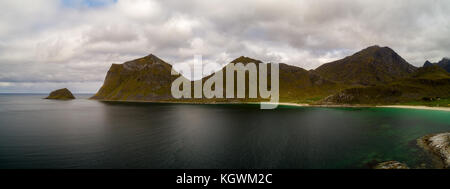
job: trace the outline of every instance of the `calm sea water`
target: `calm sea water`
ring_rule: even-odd
[[[381,108],[317,108],[281,107],[275,110],[260,110],[258,105],[207,105],[128,103],[105,103],[86,99],[91,95],[75,95],[78,99],[70,101],[41,100],[46,95],[2,95],[0,97],[0,168],[368,168],[376,162],[391,160],[395,160],[407,163],[410,167],[430,166],[431,158],[416,145],[416,139],[426,134],[450,131],[450,112]]]

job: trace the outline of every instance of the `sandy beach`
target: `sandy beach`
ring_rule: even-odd
[[[286,103],[280,102],[282,103],[278,103],[278,105],[287,106],[306,107],[317,107],[330,108],[339,107],[358,108],[369,108],[373,107],[386,108],[394,108],[413,109],[430,110],[445,111],[449,111],[450,113],[450,107],[438,107],[418,106],[398,105],[384,105],[380,106],[362,105],[348,105],[346,104],[342,105],[336,104],[338,105],[316,105],[304,104],[290,103]]]
[[[423,106],[419,106],[399,105],[383,105],[379,106],[361,105],[315,105],[305,104],[287,103],[279,103],[279,105],[291,106],[304,107],[325,107],[323,108],[332,107],[347,107],[352,108],[352,107],[356,108],[371,107],[390,108],[394,108],[413,109],[431,110],[446,111],[450,111],[450,107],[435,107]]]
[[[359,105],[339,104],[317,105],[293,103],[283,102],[281,102],[277,105],[284,106],[307,107],[312,107],[335,108],[343,107],[352,108],[369,108],[373,107],[386,108],[394,108],[413,109],[430,110],[445,111],[449,111],[450,113],[450,107],[435,107],[421,106],[399,105],[382,105],[378,106],[374,105]],[[122,102],[153,103],[157,103],[190,104],[214,104],[218,105],[223,104],[221,105],[232,104],[260,104],[260,102],[185,102],[163,101],[151,101],[129,100],[99,100],[97,101],[110,102]],[[267,102],[263,102],[266,104],[273,104],[275,103]],[[90,99],[93,100],[97,100],[95,99]]]
[[[391,108],[395,108],[412,109],[416,109],[431,110],[448,111],[450,111],[450,107],[436,107],[420,106],[415,106],[399,105],[386,105],[384,106],[377,106],[375,107]]]

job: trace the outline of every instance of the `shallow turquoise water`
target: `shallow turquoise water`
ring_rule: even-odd
[[[0,168],[368,168],[376,162],[391,160],[403,161],[413,168],[425,163],[430,166],[431,158],[416,145],[416,139],[427,134],[450,131],[450,112],[423,110],[383,108],[328,108],[290,107],[282,106],[275,110],[260,110],[258,105],[208,105],[125,103],[104,103],[85,99],[90,95],[76,95],[78,99],[70,101],[58,101],[41,99],[44,95],[4,95],[0,96]]]

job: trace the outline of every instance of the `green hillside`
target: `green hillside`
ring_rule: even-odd
[[[417,68],[411,65],[391,49],[387,47],[371,46],[346,58],[325,64],[314,70],[309,71],[295,66],[279,63],[279,80],[280,102],[320,104],[394,104],[405,103],[428,104],[432,101],[450,99],[450,78],[449,73],[439,66],[431,64],[421,68]],[[191,83],[191,94],[194,94],[194,83],[199,82],[203,84],[214,75],[213,74],[196,81],[190,81],[179,75],[171,75],[172,66],[168,63],[153,55],[144,57],[121,64],[112,64],[106,76],[104,84],[92,98],[99,100],[128,101],[177,102],[211,103],[222,102],[259,102],[269,100],[261,98],[249,98],[249,73],[245,72],[246,78],[245,83],[246,89],[244,98],[236,97],[237,85],[237,74],[234,75],[234,98],[187,98],[175,99],[171,93],[172,82],[179,77]],[[271,71],[271,63],[266,64],[259,60],[241,56],[228,64],[242,63],[246,65],[251,62],[256,63],[257,71],[260,66],[268,66],[268,85],[270,89]],[[223,81],[226,82],[226,66],[223,70]],[[226,96],[226,83],[223,83],[223,97]],[[258,80],[254,85],[258,86]]]
[[[170,90],[171,83],[176,77],[171,75],[172,66],[157,57],[153,55],[151,55],[121,64],[112,64],[106,76],[104,84],[96,94],[91,99],[108,100],[149,100],[153,101],[162,100],[168,100],[172,98]]]
[[[327,104],[402,104],[410,102],[414,102],[417,104],[426,104],[430,101],[445,99],[450,99],[450,75],[443,69],[437,66],[433,66],[431,67],[419,68],[416,72],[412,73],[409,77],[386,84],[366,87],[355,87],[346,89],[338,93],[328,97],[323,100],[322,103]],[[443,105],[448,106],[448,103]]]

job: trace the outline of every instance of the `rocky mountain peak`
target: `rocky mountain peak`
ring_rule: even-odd
[[[239,56],[241,57],[235,59],[230,63],[241,63],[245,64],[250,63],[262,63],[262,61],[247,57],[243,56]]]
[[[450,58],[445,57],[440,61],[439,60],[438,64],[450,64]]]
[[[432,63],[427,60],[426,60],[424,64],[423,63],[423,67],[426,67],[433,66],[433,63]]]
[[[396,79],[408,76],[411,73],[418,69],[410,64],[389,47],[382,47],[375,45],[366,48],[352,55],[340,60],[324,64],[315,70],[318,74],[329,80],[353,84],[370,85],[389,82]]]
[[[147,55],[147,56],[130,61],[124,63],[123,65],[125,69],[130,70],[141,70],[148,67],[153,66],[158,66],[156,65],[168,67],[167,66],[171,67],[170,64],[167,63],[158,57],[152,54]]]

